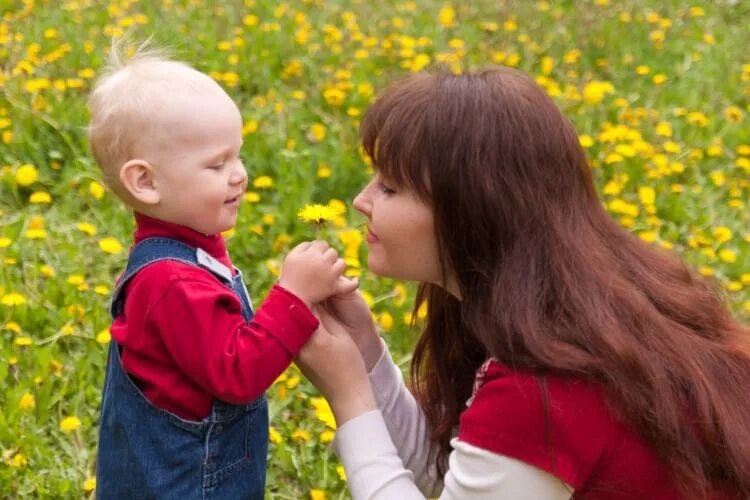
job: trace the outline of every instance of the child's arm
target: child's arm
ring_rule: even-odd
[[[281,282],[286,286],[274,286],[249,323],[244,322],[239,299],[232,292],[203,271],[175,263],[170,284],[149,313],[148,322],[155,326],[173,359],[184,373],[203,389],[219,399],[232,403],[246,403],[260,396],[288,366],[319,324],[308,307],[345,288],[349,289],[357,284],[341,278],[345,267],[336,253],[323,242],[314,242],[300,245],[291,251],[284,263]]]

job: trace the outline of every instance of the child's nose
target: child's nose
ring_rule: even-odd
[[[243,183],[247,181],[247,173],[244,165],[241,160],[236,162],[236,165],[230,177],[230,182],[233,184]]]

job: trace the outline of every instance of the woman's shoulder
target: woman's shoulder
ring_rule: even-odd
[[[478,371],[473,395],[460,419],[459,439],[484,449],[519,459],[555,474],[573,486],[578,485],[607,451],[609,445],[622,430],[605,401],[603,390],[597,384],[583,378],[540,374],[512,368],[492,359],[484,364]]]

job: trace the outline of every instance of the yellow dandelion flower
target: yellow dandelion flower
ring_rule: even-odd
[[[329,88],[323,92],[323,96],[326,102],[330,105],[336,107],[342,105],[346,97],[345,92],[338,88]]]
[[[455,25],[455,10],[451,5],[446,5],[441,8],[438,14],[438,20],[439,24],[446,28],[451,27]]]
[[[316,417],[322,422],[330,428],[334,430],[336,429],[336,423],[331,409],[328,403],[325,399],[320,397],[312,398],[311,397],[310,402],[314,409]]]
[[[718,253],[720,259],[724,262],[728,263],[732,263],[736,262],[737,258],[737,254],[733,251],[729,249],[721,249]]]
[[[18,408],[23,411],[34,409],[36,404],[34,395],[27,392],[22,395],[20,399],[18,404]]]
[[[9,466],[13,468],[20,468],[26,466],[28,462],[26,456],[22,453],[16,453],[11,457],[5,458],[4,462]]]
[[[106,329],[101,331],[96,335],[95,339],[97,343],[104,345],[104,344],[108,344],[111,340],[111,336],[110,332]]]
[[[329,205],[315,204],[309,204],[302,208],[298,212],[298,218],[305,222],[313,222],[319,224],[324,222],[333,220],[336,216],[341,215]]]
[[[70,416],[65,418],[61,421],[59,426],[61,431],[67,434],[72,432],[80,428],[81,422],[79,418],[75,416]]]
[[[49,193],[42,191],[38,191],[31,194],[29,198],[29,202],[33,204],[48,204],[52,202],[51,196]]]
[[[50,278],[55,276],[55,269],[50,266],[46,264],[45,264],[40,267],[40,272],[42,276],[46,278]]]
[[[22,186],[28,186],[32,184],[37,181],[38,177],[38,172],[35,166],[28,164],[22,164],[17,170],[15,176],[15,180],[17,185]]]
[[[250,120],[244,123],[242,130],[242,135],[244,136],[253,134],[258,131],[259,126],[258,122],[255,120]]]
[[[94,477],[89,477],[84,481],[83,486],[83,490],[86,492],[90,492],[96,489],[96,478]]]
[[[275,427],[271,426],[269,428],[269,441],[274,444],[278,444],[282,443],[283,439],[281,435]]]
[[[21,336],[16,338],[14,342],[16,345],[24,347],[25,346],[29,346],[33,344],[33,342],[31,338],[27,336]]]
[[[728,106],[724,111],[724,116],[728,121],[736,123],[741,122],[743,118],[743,112],[739,107],[735,106]]]
[[[67,283],[76,286],[83,285],[81,284],[85,283],[85,279],[83,275],[77,274],[72,274],[66,279]]]
[[[319,178],[328,178],[332,175],[332,171],[331,167],[324,163],[322,163],[318,165],[317,176]]]
[[[607,94],[613,94],[615,90],[613,85],[609,82],[605,81],[599,81],[595,80],[587,83],[583,89],[583,98],[585,103],[590,104],[595,104],[601,102]]]
[[[306,442],[310,441],[311,437],[309,431],[302,429],[296,429],[292,434],[291,438],[295,441],[302,442]]]
[[[7,330],[11,331],[17,334],[21,332],[21,328],[19,324],[17,322],[11,321],[7,323],[2,327],[6,330]]]
[[[308,138],[313,142],[320,142],[325,139],[326,135],[326,126],[320,123],[314,123],[310,128],[308,134]]]
[[[691,112],[686,115],[687,122],[701,127],[705,127],[708,123],[708,117],[704,113],[698,112]]]
[[[96,234],[97,230],[95,226],[87,222],[80,222],[76,224],[77,229],[81,231],[90,236],[92,236]]]
[[[7,306],[17,306],[26,304],[27,302],[26,298],[21,293],[12,292],[2,296],[2,299],[0,299],[1,304]]]
[[[89,192],[94,198],[98,200],[102,199],[105,193],[105,189],[103,185],[95,181],[91,181],[88,186]]]
[[[391,330],[394,324],[393,316],[388,312],[384,312],[378,316],[378,323],[383,331],[387,332]]]
[[[31,240],[40,239],[45,239],[47,235],[46,231],[44,229],[36,228],[32,228],[24,231],[24,237]]]
[[[327,496],[324,490],[318,489],[311,489],[310,492],[310,500],[327,500]]]
[[[656,194],[654,188],[650,186],[643,186],[638,189],[638,194],[641,201],[645,205],[650,205],[654,204],[655,200],[655,196]]]
[[[261,176],[256,178],[253,182],[253,187],[260,189],[265,189],[269,188],[273,186],[273,179],[269,176]]]
[[[98,243],[101,250],[106,253],[115,255],[120,253],[123,251],[123,247],[121,243],[116,239],[112,237],[108,237],[101,239]]]
[[[335,435],[335,432],[331,430],[324,430],[320,435],[320,442],[324,444],[330,443],[334,439]]]
[[[10,246],[13,242],[10,238],[6,237],[0,237],[0,248],[6,248]]]

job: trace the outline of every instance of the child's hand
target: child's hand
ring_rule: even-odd
[[[326,242],[321,240],[310,242],[304,242],[294,247],[286,257],[283,264],[279,281],[280,285],[296,295],[309,306],[314,305],[332,295],[350,292],[357,288],[359,282],[342,277],[346,267],[343,259],[339,258],[338,252]]]

